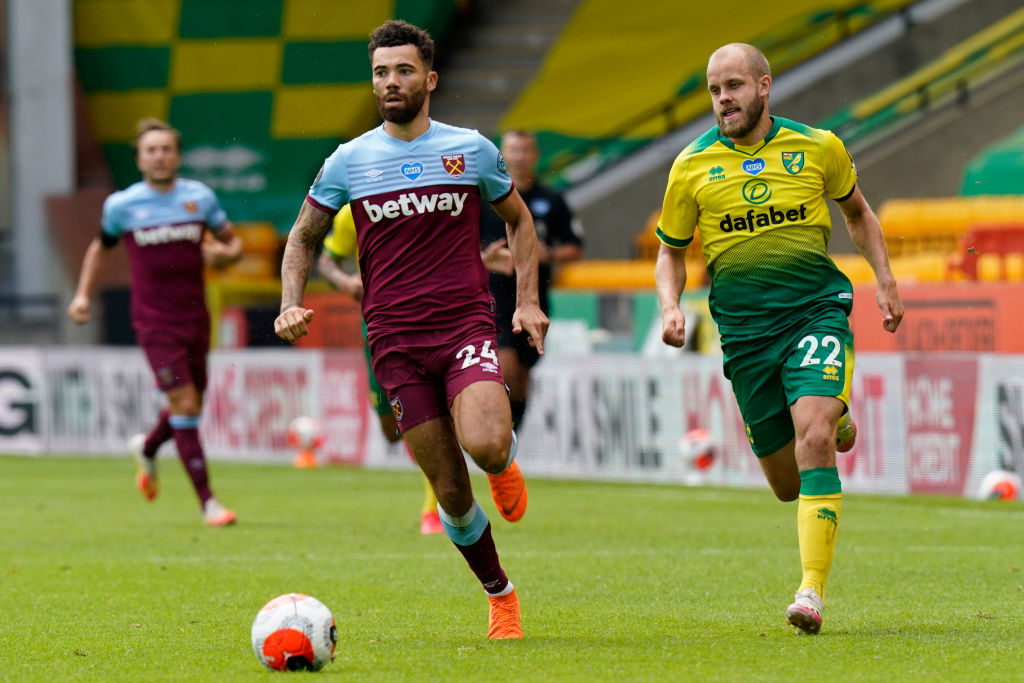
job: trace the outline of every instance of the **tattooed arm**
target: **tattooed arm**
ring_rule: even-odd
[[[332,220],[332,216],[316,208],[308,202],[303,203],[298,216],[289,234],[284,252],[281,270],[282,288],[282,299],[280,313],[274,324],[275,333],[284,340],[293,342],[308,333],[308,325],[313,317],[313,311],[304,307],[302,303],[304,290],[311,271],[314,251],[324,236]]]

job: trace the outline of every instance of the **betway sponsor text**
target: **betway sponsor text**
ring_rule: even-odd
[[[437,212],[449,212],[452,217],[460,216],[469,193],[449,193],[445,192],[428,195],[419,195],[415,193],[400,194],[396,200],[389,200],[380,205],[372,203],[368,199],[362,202],[363,207],[371,221],[375,223],[385,218],[393,219],[398,217]]]

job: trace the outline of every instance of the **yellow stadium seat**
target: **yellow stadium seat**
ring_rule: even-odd
[[[1019,282],[1024,281],[1024,253],[1018,252],[1011,252],[1004,256],[1004,268],[1005,280],[1013,282]]]
[[[276,229],[272,223],[266,222],[239,222],[234,226],[243,243],[243,250],[247,253],[271,253],[277,250],[280,239]]]
[[[985,253],[978,256],[977,267],[977,279],[980,281],[990,282],[999,281],[1001,278],[1001,272],[1002,260],[1000,255],[996,253]]]

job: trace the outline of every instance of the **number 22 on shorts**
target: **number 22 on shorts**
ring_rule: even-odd
[[[841,341],[835,335],[824,335],[819,339],[812,335],[807,335],[801,339],[797,346],[798,348],[806,351],[805,355],[800,364],[801,367],[825,364],[842,368],[843,363],[839,358],[843,348]],[[817,356],[819,348],[823,354],[827,354],[823,360]]]

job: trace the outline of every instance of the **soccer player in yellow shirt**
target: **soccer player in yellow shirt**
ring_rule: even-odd
[[[852,448],[857,432],[849,412],[849,393],[854,361],[853,339],[848,322],[853,297],[851,283],[826,254],[832,228],[826,198],[838,203],[854,244],[871,265],[878,283],[877,301],[886,331],[896,332],[904,312],[879,222],[856,184],[857,171],[842,142],[834,134],[769,114],[768,101],[772,80],[768,60],[756,47],[732,43],[717,49],[708,60],[707,82],[718,124],[681,151],[671,169],[657,233],[661,241],[655,271],[666,345],[681,346],[685,340],[684,316],[678,304],[686,281],[684,251],[698,229],[711,281],[709,307],[721,333],[725,376],[731,381],[752,448],[775,495],[784,502],[799,499],[797,517],[802,581],[785,616],[797,631],[814,634],[820,630],[826,583],[831,566],[841,507],[841,488],[835,453]]]

